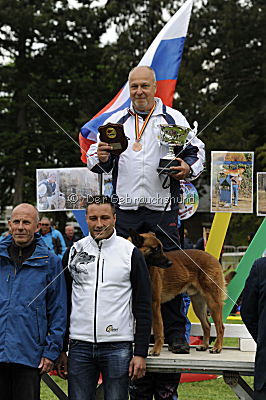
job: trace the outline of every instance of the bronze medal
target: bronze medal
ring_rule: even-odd
[[[133,151],[138,152],[142,150],[142,145],[141,143],[137,141],[138,142],[134,142],[132,147]]]
[[[137,142],[134,142],[132,147],[133,151],[138,152],[142,150],[142,145],[139,141],[135,141]]]

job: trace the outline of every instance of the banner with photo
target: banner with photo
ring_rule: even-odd
[[[217,151],[212,151],[211,156],[211,212],[223,212],[246,213],[253,213],[253,178],[254,156],[254,152],[239,152]]]
[[[101,175],[103,176],[102,183],[102,191],[103,195],[108,196],[111,198],[112,198],[113,192],[112,175],[111,173],[105,173]]]
[[[93,173],[86,166],[81,168],[70,168],[48,169],[36,169],[36,186],[37,208],[40,211],[60,211],[84,209],[86,206],[88,197],[92,195],[96,195],[100,193],[99,178],[98,174]]]
[[[258,172],[257,175],[257,216],[266,216],[266,172]]]

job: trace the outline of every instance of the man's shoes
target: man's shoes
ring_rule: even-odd
[[[174,339],[172,343],[168,345],[168,350],[175,354],[188,354],[190,353],[190,349],[189,345],[185,340],[178,338],[176,339]]]

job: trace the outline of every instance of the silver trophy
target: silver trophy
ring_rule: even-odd
[[[192,138],[196,136],[197,132],[197,126],[199,125],[195,121],[193,125],[194,127],[193,131],[191,128],[172,124],[160,124],[161,129],[160,142],[163,145],[168,145],[169,149],[168,153],[162,158],[160,159],[159,166],[156,170],[160,173],[176,173],[176,171],[171,170],[170,167],[177,166],[181,165],[179,161],[174,158],[179,157],[179,155],[182,151],[186,142],[189,132],[192,131]]]

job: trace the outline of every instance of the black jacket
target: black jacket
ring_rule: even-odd
[[[265,366],[266,360],[266,258],[260,258],[255,261],[246,282],[243,294],[243,298],[241,308],[241,315],[244,323],[257,344],[257,348],[255,364],[254,384],[255,390],[261,390],[266,381],[266,370]]]

